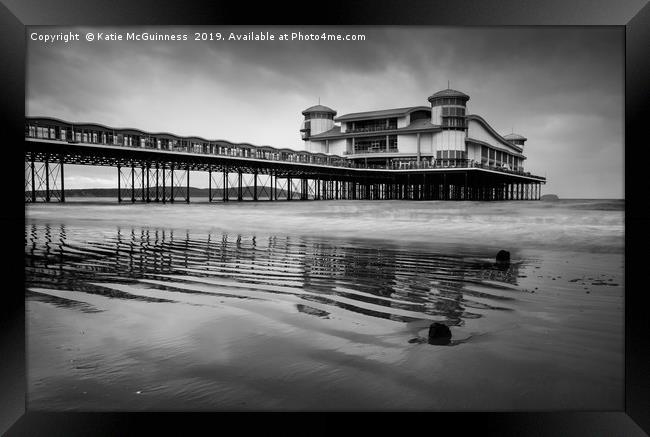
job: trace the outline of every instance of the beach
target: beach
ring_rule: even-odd
[[[616,200],[507,201],[503,202],[312,201],[209,202],[194,198],[190,204],[119,204],[109,199],[75,199],[64,204],[34,204],[26,206],[25,240],[28,409],[40,411],[285,410],[545,411],[622,409],[624,397],[624,201]],[[453,336],[448,346],[427,343],[428,326],[435,321],[449,325]],[[509,250],[512,261],[506,266],[494,262],[497,251]]]

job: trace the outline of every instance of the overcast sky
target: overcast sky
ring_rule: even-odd
[[[426,97],[448,85],[469,95],[468,112],[483,116],[500,134],[520,133],[529,139],[524,150],[526,170],[549,178],[543,193],[555,193],[564,198],[622,198],[624,194],[623,130],[624,116],[624,31],[618,28],[408,27],[174,28],[166,27],[70,28],[32,27],[28,33],[26,111],[29,116],[51,116],[74,122],[89,121],[116,127],[127,127],[279,147],[304,148],[299,133],[302,110],[319,102],[343,113],[429,104]],[[336,32],[366,34],[366,40],[357,42],[295,41],[193,41],[193,31],[236,33],[268,31],[276,35],[300,31],[304,33]],[[115,168],[66,167],[66,188],[116,187]],[[85,41],[86,32],[188,33],[189,41]],[[29,39],[30,32],[54,33],[71,31],[81,34],[80,42],[48,43]],[[207,178],[193,176],[192,186],[207,186]]]

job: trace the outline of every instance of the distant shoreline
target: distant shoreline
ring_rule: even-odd
[[[118,192],[118,188],[79,188],[75,189],[64,189],[65,197],[90,198],[108,198],[112,197],[117,198]],[[610,201],[624,201],[624,198],[566,198],[558,196],[557,201],[578,201],[587,200]],[[190,197],[208,197],[209,189],[207,188],[190,187]],[[264,187],[258,186],[258,196],[263,195],[268,196],[270,187]],[[219,188],[212,188],[212,196],[216,198],[223,195],[223,189]],[[251,186],[245,186],[241,189],[248,194],[252,194],[255,188]],[[238,189],[235,187],[229,187],[229,193],[231,197],[236,197]],[[286,191],[282,189],[277,190],[278,197],[282,196],[286,196]],[[150,197],[155,191],[156,187],[149,187]],[[166,187],[166,191],[169,193],[170,187]],[[159,187],[160,192],[162,193],[162,187]],[[175,188],[184,190],[184,188],[175,187]],[[122,188],[123,193],[127,188]],[[141,188],[135,191],[140,192]]]

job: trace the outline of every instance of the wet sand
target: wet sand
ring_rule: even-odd
[[[75,202],[64,205],[29,205],[26,230],[28,408],[35,410],[61,411],[224,410],[609,410],[623,408],[623,213],[614,203],[588,201],[554,206],[536,202],[482,204],[470,202],[326,202],[164,205],[121,205]],[[451,326],[452,344],[440,347],[425,342],[428,325],[435,320]],[[513,254],[508,269],[493,264],[494,254],[503,247]]]

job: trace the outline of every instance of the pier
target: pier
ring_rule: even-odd
[[[97,124],[71,123],[56,118],[26,118],[25,133],[25,202],[65,202],[65,164],[114,167],[117,184],[117,202],[190,202],[190,172],[208,172],[208,198],[210,202],[300,200],[466,200],[474,201],[537,200],[541,197],[541,185],[546,183],[546,178],[521,171],[514,171],[503,167],[491,166],[467,159],[424,160],[396,165],[353,161],[343,156],[332,155],[194,137],[182,137],[166,133],[148,133],[136,129],[114,128]]]

